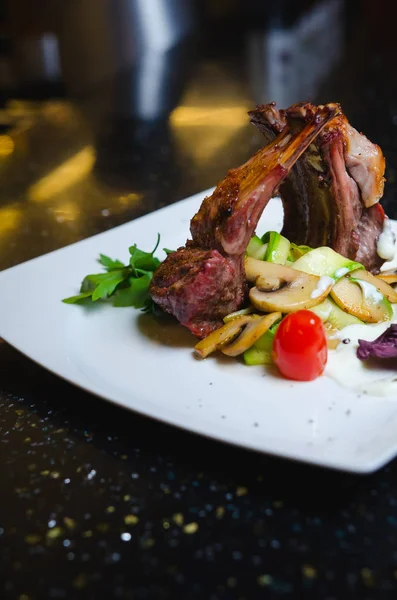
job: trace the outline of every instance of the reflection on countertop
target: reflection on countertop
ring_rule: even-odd
[[[391,216],[395,215],[392,201],[395,194],[397,158],[395,149],[397,113],[392,94],[397,82],[389,69],[390,57],[385,50],[376,50],[366,41],[374,26],[371,6],[365,3],[353,20],[342,0],[324,0],[312,3],[290,23],[274,17],[255,24],[244,20],[237,39],[232,24],[229,31],[217,31],[216,27],[205,32],[192,25],[192,13],[187,20],[184,33],[163,44],[142,43],[130,66],[104,80],[91,92],[73,99],[64,94],[54,99],[7,99],[0,113],[0,268],[4,268],[110,228],[216,184],[229,168],[242,164],[261,144],[261,138],[248,123],[247,112],[255,103],[276,100],[283,106],[305,98],[315,101],[337,100],[342,103],[352,123],[381,145],[388,161],[385,205]],[[372,84],[381,81],[380,93],[376,93]],[[395,42],[389,37],[390,49]]]

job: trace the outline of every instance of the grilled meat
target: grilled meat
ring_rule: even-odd
[[[281,131],[268,145],[253,156],[247,163],[230,171],[211,196],[205,198],[198,212],[191,221],[191,240],[187,241],[186,246],[169,255],[156,271],[152,280],[150,292],[154,301],[166,311],[172,314],[196,336],[202,338],[220,326],[225,315],[241,307],[247,293],[243,263],[244,253],[264,209],[297,160],[316,138],[319,133],[340,111],[339,105],[333,104],[315,108],[310,106],[311,115],[304,119],[287,116]]]
[[[383,196],[385,161],[380,148],[354,129],[342,113],[331,120],[293,167],[279,189],[284,208],[284,219],[283,234],[297,244],[305,244],[313,247],[327,245],[348,258],[362,262],[367,269],[376,273],[384,262],[376,252],[377,241],[383,228],[384,214],[378,201]],[[272,104],[259,106],[250,113],[251,122],[261,131],[269,142],[282,132],[290,119],[306,121],[312,119],[318,108],[308,103],[295,105],[284,111],[280,111]]]

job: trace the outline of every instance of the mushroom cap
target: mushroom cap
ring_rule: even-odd
[[[256,285],[250,291],[249,295],[251,303],[259,310],[267,312],[278,311],[284,313],[288,313],[303,309],[308,309],[322,302],[328,295],[334,283],[334,279],[327,277],[321,277],[303,272],[287,266],[246,258],[245,263],[246,276],[249,281],[253,281]],[[280,286],[275,290],[275,282],[279,282]]]
[[[379,278],[378,279],[382,280],[390,285],[397,283],[397,273],[388,273],[384,272],[386,273],[381,273],[375,277]]]
[[[397,291],[388,284],[390,283],[380,278],[373,275],[369,272],[365,270],[358,270],[351,273],[351,276],[355,278],[366,282],[372,285],[390,301],[388,302],[397,303]],[[395,280],[397,283],[397,276],[395,276]]]
[[[343,310],[358,318],[362,321],[372,323],[388,320],[391,316],[391,307],[387,299],[385,299],[381,293],[377,292],[379,296],[375,295],[371,298],[366,298],[359,284],[347,277],[344,277],[334,285],[331,292],[331,296],[338,306]],[[373,289],[377,291],[375,287]]]

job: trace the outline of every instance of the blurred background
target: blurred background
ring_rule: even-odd
[[[228,169],[245,161],[263,143],[259,134],[248,124],[247,111],[258,103],[275,100],[281,108],[301,100],[340,102],[353,125],[382,147],[387,159],[387,183],[384,205],[390,216],[397,216],[394,206],[397,160],[397,126],[395,4],[385,0],[279,0],[270,3],[264,0],[8,0],[0,0],[0,269],[92,235],[216,184]]]

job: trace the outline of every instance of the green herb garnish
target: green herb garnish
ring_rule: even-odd
[[[72,304],[82,302],[112,299],[113,305],[117,307],[133,307],[148,312],[154,311],[154,304],[149,293],[149,287],[154,272],[160,264],[160,260],[154,256],[160,241],[160,235],[158,235],[157,243],[151,252],[145,252],[137,248],[136,244],[129,248],[130,257],[129,264],[125,265],[119,259],[114,260],[102,254],[98,261],[104,268],[105,272],[87,275],[82,282],[79,294],[63,299],[63,303]],[[167,249],[166,254],[172,252]]]

